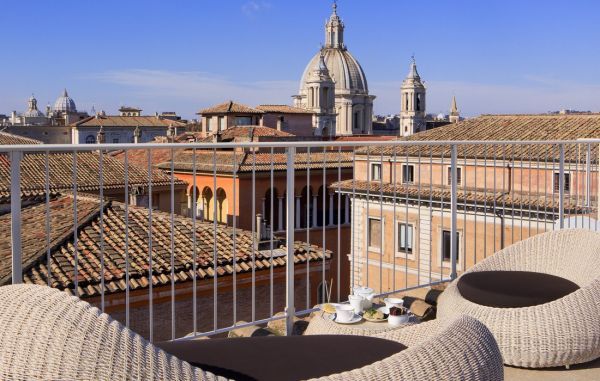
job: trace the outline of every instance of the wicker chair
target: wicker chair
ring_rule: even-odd
[[[0,379],[5,380],[155,380],[224,380],[164,352],[86,302],[60,291],[42,286],[26,285],[0,286]],[[379,336],[407,344],[408,349],[368,366],[355,370],[322,378],[332,380],[386,380],[390,379],[429,380],[502,380],[503,368],[499,350],[490,332],[480,323],[470,317],[461,317],[447,325],[428,323],[417,326],[414,330],[400,330]]]
[[[465,273],[481,271],[530,271],[558,276],[573,282],[581,288],[555,301],[529,307],[513,308],[498,308],[479,305],[463,298],[457,286],[458,280],[452,282],[440,297],[437,314],[438,319],[447,319],[464,314],[471,316],[485,324],[495,336],[506,364],[521,367],[533,368],[563,366],[587,362],[600,357],[600,233],[577,229],[555,231],[534,236],[504,249],[475,265]]]

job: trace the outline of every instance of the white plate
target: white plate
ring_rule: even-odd
[[[354,324],[359,322],[363,319],[362,316],[355,314],[352,319],[351,319],[348,321],[338,321],[336,316],[336,319],[333,321],[339,324]]]
[[[379,319],[372,319],[368,318],[363,315],[363,317],[366,321],[373,322],[382,322],[387,321],[387,318]],[[388,310],[386,307],[381,307],[377,309],[377,310],[387,315],[389,311]]]

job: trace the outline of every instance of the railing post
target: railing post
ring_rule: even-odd
[[[591,152],[591,146],[588,142],[587,146],[586,155],[586,191],[585,204],[587,208],[591,207],[591,159],[592,161]]]
[[[286,306],[285,310],[286,316],[286,333],[288,336],[292,334],[295,314],[294,287],[294,251],[295,253],[294,244],[295,240],[294,236],[295,230],[295,196],[294,192],[295,184],[295,148],[290,146],[287,150],[287,168],[286,177],[287,181],[286,188],[286,214],[287,218],[286,233],[286,246],[287,250],[286,263]]]
[[[564,153],[564,144],[560,144],[559,147],[559,223],[560,229],[564,229],[564,186],[565,188],[564,179],[564,162],[565,158]]]
[[[18,284],[22,283],[22,256],[21,233],[21,201],[20,178],[20,164],[23,156],[22,152],[14,151],[10,153],[11,187],[11,243],[12,265],[12,284]]]
[[[450,240],[451,248],[451,279],[456,279],[457,275],[457,259],[458,255],[457,248],[457,199],[457,147],[455,144],[451,146],[451,236]]]

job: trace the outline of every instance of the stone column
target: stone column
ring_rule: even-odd
[[[317,197],[318,196],[314,195],[313,198],[312,223],[312,227],[316,227],[317,225]]]
[[[329,210],[329,226],[333,226],[334,224],[334,195],[335,194],[331,193],[329,195],[329,203],[330,201]]]
[[[284,197],[278,197],[278,220],[277,231],[279,231],[283,230],[283,203]]]
[[[296,229],[299,229],[301,226],[301,196],[296,196],[296,204],[295,221]]]
[[[350,199],[348,195],[346,195],[345,198],[345,206],[344,204],[345,210],[345,214],[344,223],[346,224],[350,223],[350,214],[349,199]]]

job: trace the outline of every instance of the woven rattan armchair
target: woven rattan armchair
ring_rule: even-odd
[[[511,308],[496,308],[473,303],[462,296],[457,285],[460,278],[450,284],[439,299],[437,315],[438,319],[448,319],[464,314],[471,316],[485,324],[494,335],[502,353],[505,364],[531,368],[563,366],[587,362],[600,357],[600,233],[577,229],[555,231],[537,235],[512,245],[485,259],[468,270],[462,276],[472,272],[485,271],[524,271],[542,273],[560,277],[575,283],[579,289],[554,301],[529,307]]]
[[[7,380],[174,380],[219,380],[223,379],[168,354],[158,348],[86,302],[61,291],[42,286],[25,285],[0,286],[0,380]],[[400,330],[380,336],[405,343],[408,348],[383,360],[355,370],[329,376],[321,379],[342,380],[501,380],[503,376],[503,367],[499,350],[490,332],[480,323],[470,317],[460,317],[446,325],[427,323],[418,326],[411,330]]]

